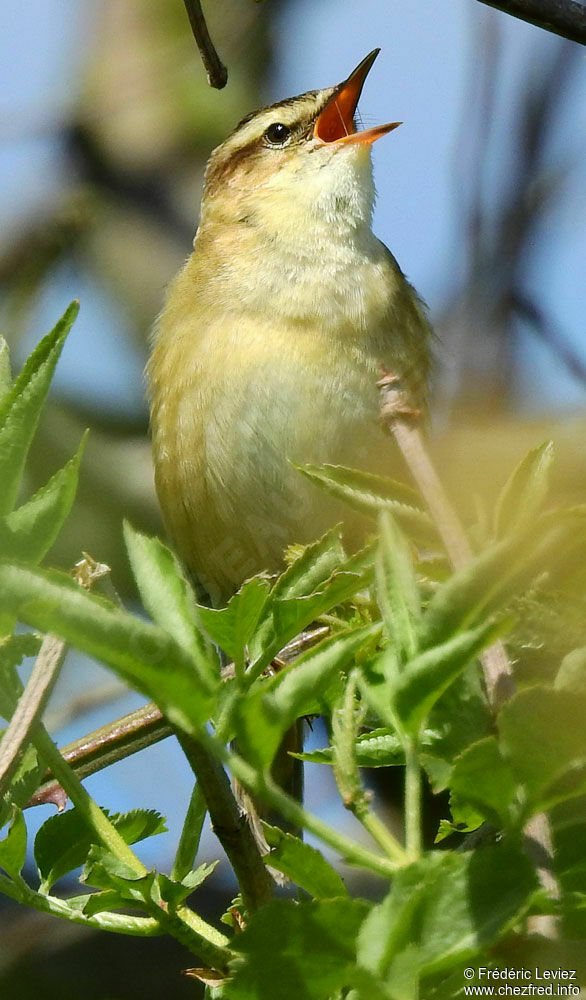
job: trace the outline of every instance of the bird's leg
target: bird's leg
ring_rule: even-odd
[[[388,370],[381,364],[381,376],[376,384],[381,391],[381,403],[380,416],[385,425],[394,420],[399,419],[418,420],[421,416],[422,411],[413,405],[413,401],[410,392],[403,386],[401,376]]]

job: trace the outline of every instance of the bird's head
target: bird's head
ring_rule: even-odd
[[[252,226],[261,226],[282,233],[289,227],[302,225],[309,219],[339,229],[358,228],[365,223],[370,226],[374,196],[370,150],[374,141],[401,123],[390,123],[358,131],[355,119],[356,108],[367,75],[380,49],[374,49],[345,80],[334,87],[308,92],[254,112],[243,119],[225,142],[214,150],[208,162],[202,212],[202,224],[207,218],[225,222],[242,222]]]

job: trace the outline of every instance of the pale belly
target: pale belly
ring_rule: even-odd
[[[376,381],[379,359],[362,350],[334,349],[320,336],[279,339],[268,330],[263,337],[256,328],[245,347],[246,330],[239,329],[237,339],[224,334],[200,345],[190,364],[184,362],[185,375],[177,390],[153,407],[153,432],[158,491],[168,527],[176,546],[217,604],[227,598],[246,578],[262,570],[275,571],[282,567],[283,550],[291,543],[312,541],[343,519],[350,547],[357,545],[367,526],[350,510],[321,491],[297,471],[292,464],[332,463],[384,473],[388,467],[390,444],[379,423]]]

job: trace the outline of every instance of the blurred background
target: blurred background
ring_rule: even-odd
[[[374,227],[429,306],[438,337],[431,445],[444,480],[468,521],[489,509],[495,493],[527,449],[551,437],[556,442],[555,500],[584,500],[586,415],[586,62],[582,48],[470,0],[436,0],[431,18],[428,0],[361,0],[225,0],[204,5],[210,31],[230,74],[223,91],[209,89],[181,0],[5,0],[0,9],[0,331],[11,345],[15,369],[74,297],[81,299],[81,312],[62,354],[51,402],[36,441],[28,477],[32,490],[73,454],[85,426],[91,428],[77,505],[50,561],[68,568],[86,551],[111,566],[113,583],[126,604],[134,599],[121,538],[123,516],[147,531],[162,532],[153,486],[143,372],[151,326],[162,304],[165,286],[190,251],[197,222],[204,164],[212,148],[252,109],[294,94],[340,82],[371,48],[382,47],[359,108],[364,124],[400,119],[405,124],[373,148],[378,200]],[[0,909],[0,996],[16,1000],[32,997],[108,1000],[158,997],[171,981],[175,997],[198,995],[196,986],[176,973],[190,960],[178,945],[95,935],[16,908]],[[98,802],[114,810],[146,805],[167,814],[170,832],[142,845],[143,860],[166,870],[192,783],[174,743],[168,741],[87,781]],[[50,708],[52,729],[63,744],[140,704],[95,664],[71,655]],[[309,803],[333,822],[351,822],[336,813],[336,795],[317,765],[308,767]],[[204,904],[213,915],[233,891],[223,865]],[[31,835],[51,812],[47,806],[29,812]],[[577,612],[572,639],[585,644],[583,617]],[[216,856],[216,843],[206,836],[202,861]],[[318,747],[325,739],[318,729],[309,738]]]

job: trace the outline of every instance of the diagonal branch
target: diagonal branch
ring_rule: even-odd
[[[199,0],[184,0],[191,27],[207,74],[209,85],[216,89],[221,89],[226,85],[228,73],[226,68],[220,59],[211,39]]]
[[[535,25],[545,30],[582,44],[586,44],[586,6],[577,0],[499,0],[479,0],[492,7]]]

